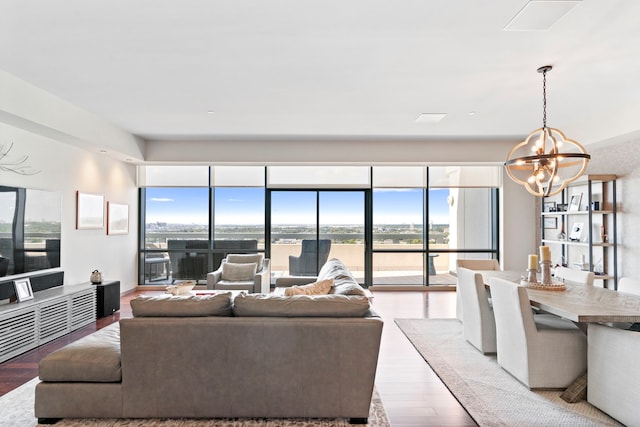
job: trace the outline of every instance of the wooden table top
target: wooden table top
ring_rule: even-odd
[[[567,289],[563,291],[553,291],[527,288],[531,305],[545,311],[576,322],[640,322],[640,296],[598,287],[565,283]],[[513,271],[477,271],[483,274],[486,283],[490,286],[492,277],[499,277],[519,284],[522,273]]]

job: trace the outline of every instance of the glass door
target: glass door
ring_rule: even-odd
[[[339,190],[270,190],[270,254],[272,265],[272,273],[276,278],[282,276],[315,276],[327,260],[334,257],[341,259],[352,272],[359,282],[364,283],[364,267],[365,241],[364,237],[365,197],[364,190],[349,191]]]

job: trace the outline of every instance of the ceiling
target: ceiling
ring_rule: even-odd
[[[0,0],[0,69],[108,120],[113,124],[147,140],[262,138],[302,139],[391,137],[400,139],[457,140],[521,137],[542,125],[542,76],[536,68],[550,63],[555,68],[547,75],[548,126],[561,128],[570,138],[588,144],[639,131],[640,127],[640,0],[581,0],[546,31],[504,31],[505,26],[527,5],[527,0],[226,0]],[[421,113],[447,113],[438,123],[415,122]]]

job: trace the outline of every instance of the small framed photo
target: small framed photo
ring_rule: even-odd
[[[579,211],[582,195],[582,193],[578,194],[572,195],[570,200],[569,207],[568,211]]]
[[[567,210],[568,204],[557,204],[556,209],[557,212],[566,212]]]
[[[579,241],[581,237],[583,228],[584,227],[584,223],[578,223],[578,222],[573,224],[573,226],[569,235],[569,240],[572,241]]]
[[[32,289],[29,278],[18,279],[14,280],[14,284],[16,295],[18,302],[29,300],[34,298]]]
[[[543,212],[556,212],[556,202],[544,202],[543,205]]]
[[[555,217],[545,217],[543,223],[544,229],[556,229],[557,227],[557,218]]]
[[[128,234],[129,230],[129,208],[128,204],[122,204],[110,202],[107,202],[107,235]]]

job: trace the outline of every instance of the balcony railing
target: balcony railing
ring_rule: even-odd
[[[374,242],[373,284],[408,284],[425,285],[425,263],[429,276],[429,284],[451,284],[456,280],[449,275],[451,268],[449,253],[437,252],[443,249],[449,249],[447,244],[428,244],[432,256],[427,258],[423,245],[414,243],[422,241],[422,235],[415,233],[376,233]],[[164,257],[167,252],[167,240],[197,240],[206,241],[209,236],[205,233],[171,232],[148,232],[146,240],[144,284],[159,284],[173,281],[172,271],[177,267],[172,265],[168,256]],[[364,283],[364,243],[361,235],[345,233],[322,234],[321,238],[329,239],[333,241],[329,257],[340,258],[359,281]],[[317,234],[305,233],[278,233],[271,236],[270,254],[273,282],[277,277],[289,275],[289,256],[299,256],[301,252],[301,240],[306,239],[315,239]],[[216,240],[258,240],[258,252],[265,249],[263,234],[251,233],[216,233]],[[208,271],[218,267],[207,261],[208,249],[180,250],[181,253],[199,257],[203,260],[196,262]],[[199,279],[204,283],[206,272],[202,271],[194,279]]]

